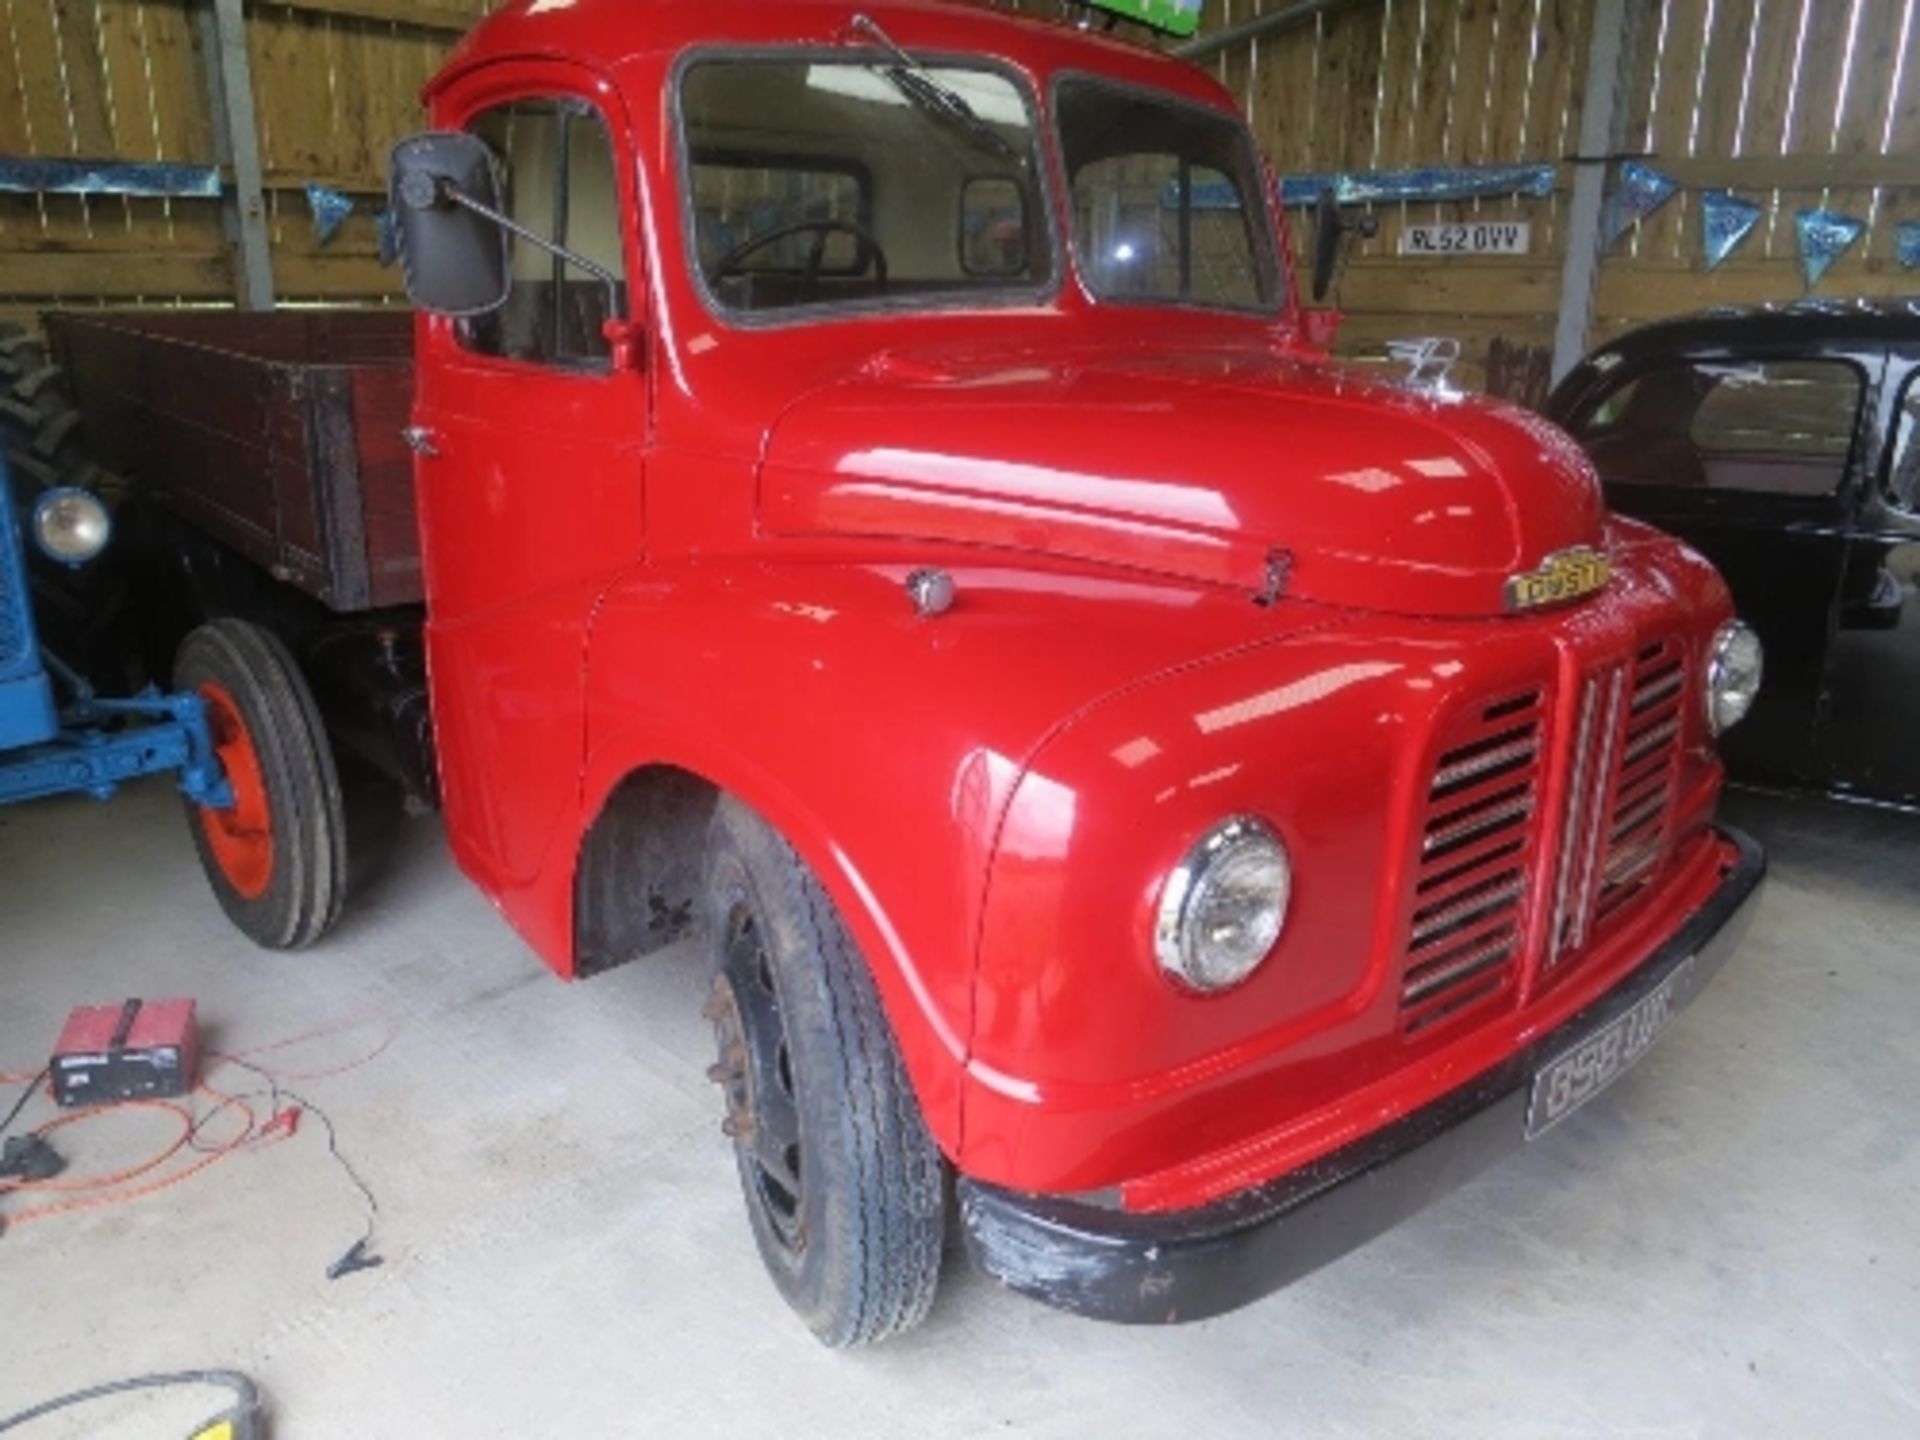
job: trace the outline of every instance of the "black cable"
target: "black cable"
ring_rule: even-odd
[[[326,1111],[297,1092],[282,1087],[274,1075],[264,1068],[230,1055],[219,1055],[217,1061],[234,1065],[258,1075],[267,1082],[266,1090],[276,1117],[283,1108],[282,1099],[293,1102],[316,1117],[326,1130],[329,1153],[365,1200],[367,1209],[366,1223],[360,1240],[342,1256],[343,1261],[360,1254],[371,1244],[380,1207],[374,1192],[339,1148],[335,1123]],[[248,1096],[234,1096],[222,1102],[197,1120],[189,1132],[189,1143],[200,1150],[196,1137],[200,1128],[223,1108]],[[348,1270],[379,1262],[367,1256],[362,1264],[349,1265]],[[263,1093],[257,1089],[247,1095]]]
[[[46,1401],[0,1420],[0,1433],[74,1405],[131,1391],[189,1385],[213,1385],[231,1390],[236,1398],[232,1413],[250,1418],[258,1414],[259,1394],[253,1380],[239,1372],[222,1370],[203,1370],[141,1376],[94,1386]]]
[[[41,1084],[49,1078],[50,1067],[45,1067],[28,1082],[4,1120],[0,1120],[0,1136],[4,1135],[21,1113]]]

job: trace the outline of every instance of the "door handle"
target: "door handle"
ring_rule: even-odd
[[[436,457],[440,455],[439,443],[440,437],[439,432],[429,427],[418,425],[408,425],[401,430],[401,437],[406,445],[417,454],[426,457]]]

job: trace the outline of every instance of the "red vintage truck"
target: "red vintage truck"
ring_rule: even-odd
[[[427,92],[434,130],[396,148],[392,197],[413,317],[409,495],[393,446],[410,366],[368,329],[269,343],[95,316],[55,331],[94,425],[175,456],[174,507],[276,577],[248,590],[320,694],[366,690],[434,772],[458,861],[555,971],[584,977],[698,929],[711,949],[718,1080],[754,1235],[779,1290],[826,1343],[866,1343],[914,1325],[930,1304],[953,1204],[975,1261],[1011,1287],[1089,1316],[1141,1323],[1196,1319],[1245,1303],[1353,1247],[1552,1126],[1636,1059],[1737,944],[1765,869],[1756,845],[1716,823],[1716,735],[1751,703],[1759,660],[1713,569],[1673,539],[1605,512],[1592,468],[1560,432],[1521,410],[1330,364],[1298,291],[1270,176],[1225,90],[1192,66],[1074,29],[941,2],[511,0],[467,38]],[[184,378],[224,346],[276,367],[240,466],[272,479],[274,504],[219,468],[221,420],[165,421],[220,389]],[[327,783],[265,780],[268,839],[332,825]],[[418,674],[421,594],[430,701],[367,676]]]

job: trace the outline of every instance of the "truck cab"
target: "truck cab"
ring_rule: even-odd
[[[416,320],[412,424],[440,788],[458,861],[556,971],[587,976],[697,931],[712,954],[717,1081],[755,1238],[781,1293],[828,1344],[866,1343],[914,1324],[931,1301],[949,1192],[976,1260],[1013,1288],[1091,1316],[1155,1323],[1219,1313],[1331,1259],[1564,1117],[1637,1057],[1733,947],[1765,868],[1757,846],[1717,824],[1717,734],[1750,704],[1759,662],[1714,570],[1675,540],[1607,513],[1590,463],[1558,430],[1515,408],[1332,364],[1300,300],[1272,178],[1227,92],[1199,70],[1139,46],[956,3],[509,1],[465,41],[427,91],[433,129],[395,149],[392,204]]]

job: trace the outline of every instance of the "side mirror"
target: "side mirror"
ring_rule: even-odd
[[[1377,232],[1377,221],[1369,215],[1352,222],[1346,221],[1332,188],[1323,188],[1316,201],[1314,216],[1314,243],[1311,284],[1314,301],[1323,300],[1331,288],[1343,235],[1350,232],[1369,238]]]
[[[440,314],[463,317],[497,310],[506,300],[509,286],[508,232],[487,215],[500,210],[500,185],[493,155],[479,138],[462,132],[424,132],[399,141],[391,154],[389,199],[407,296],[417,307]]]

